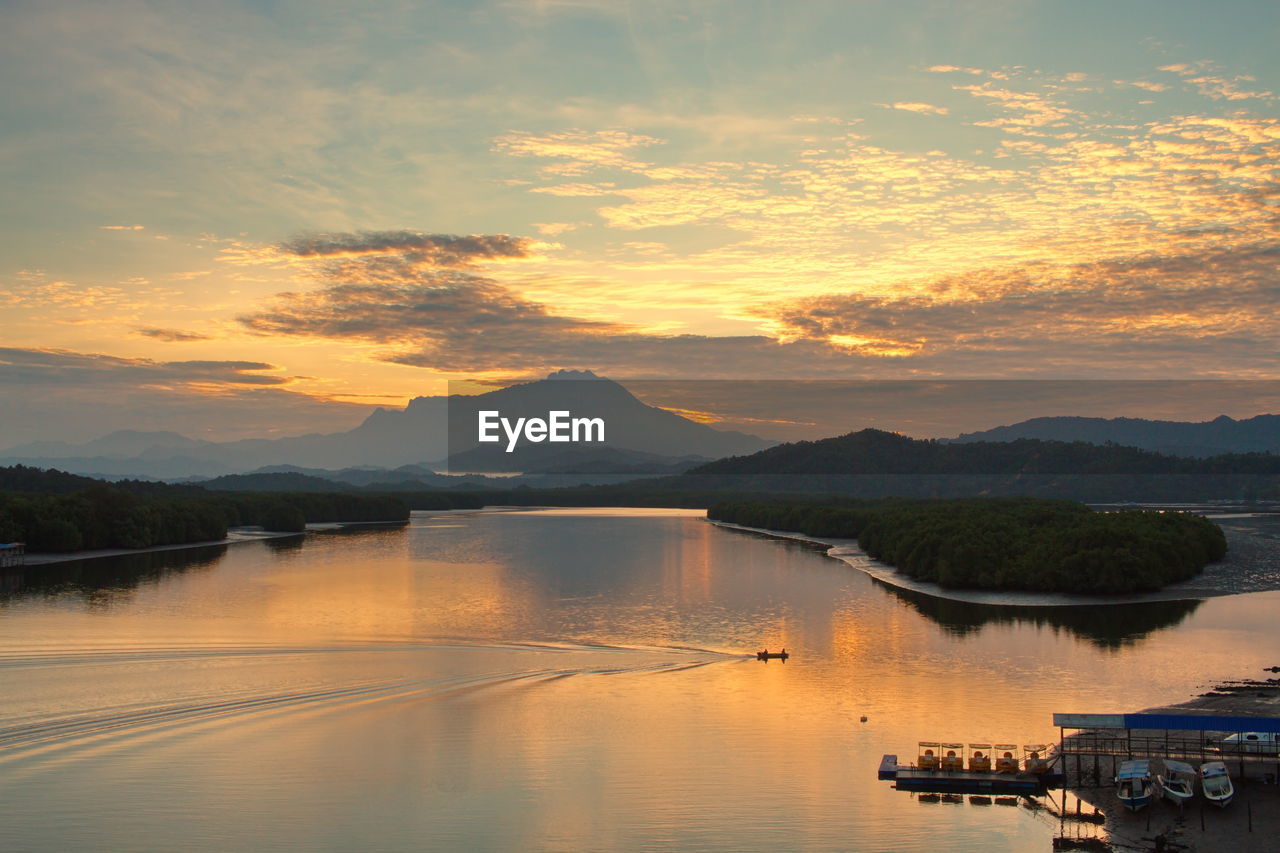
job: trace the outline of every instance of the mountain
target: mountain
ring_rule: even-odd
[[[1266,454],[1226,455],[1205,459],[1181,458],[1132,447],[1022,438],[1006,442],[945,443],[934,440],[920,440],[872,428],[832,438],[784,444],[749,455],[717,460],[691,469],[686,476],[710,474],[757,475],[763,474],[848,475],[1018,475],[1041,474],[1095,475],[1180,474],[1280,474],[1280,456]]]
[[[121,430],[82,444],[74,444],[58,441],[37,441],[8,448],[3,451],[5,457],[80,458],[100,457],[114,459],[124,459],[162,451],[185,451],[190,449],[214,446],[210,442],[191,439],[174,432]]]
[[[542,380],[514,385],[478,395],[415,397],[403,410],[377,409],[359,426],[344,433],[307,435],[277,439],[248,439],[218,443],[193,440],[174,433],[118,432],[79,446],[56,442],[37,442],[0,451],[0,465],[17,464],[115,476],[142,475],[164,478],[209,477],[279,466],[329,470],[347,467],[400,468],[467,453],[449,464],[450,470],[508,472],[546,464],[551,457],[572,449],[632,451],[663,458],[643,460],[659,469],[690,456],[713,458],[753,452],[774,443],[744,433],[718,430],[643,403],[619,384],[586,371],[559,371]],[[478,412],[484,410],[498,411],[504,418],[547,418],[550,411],[570,411],[574,417],[601,418],[605,425],[605,442],[589,444],[520,443],[512,453],[505,453],[506,441],[483,445],[476,440]],[[430,465],[416,479],[429,480]]]
[[[1280,453],[1280,415],[1267,414],[1241,420],[1223,415],[1207,422],[1183,422],[1128,418],[1042,417],[988,430],[963,434],[950,441],[954,443],[989,442],[1005,442],[1020,439],[1038,439],[1064,441],[1082,441],[1094,444],[1115,443],[1178,456],[1205,457],[1231,453],[1267,452]]]

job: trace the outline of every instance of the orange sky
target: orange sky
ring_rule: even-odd
[[[110,428],[172,429],[207,438],[289,434],[354,426],[372,405],[402,405],[413,396],[444,392],[447,379],[529,378],[559,368],[587,368],[617,378],[1276,378],[1280,241],[1278,8],[1257,2],[1207,23],[1197,10],[1152,3],[1082,10],[1036,1],[979,8],[833,3],[703,5],[675,10],[591,0],[547,0],[410,9],[282,6],[15,4],[0,12],[4,98],[0,134],[8,208],[0,244],[0,383],[19,412],[0,425],[0,447],[36,437],[90,438]]]

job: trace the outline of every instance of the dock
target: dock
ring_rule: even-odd
[[[1097,784],[1113,777],[1120,762],[1135,758],[1155,758],[1202,762],[1217,760],[1226,762],[1237,779],[1253,777],[1273,784],[1280,777],[1280,747],[1274,742],[1249,742],[1245,737],[1250,734],[1280,734],[1280,717],[1225,716],[1212,714],[1065,714],[1053,714],[1053,723],[1060,731],[1059,750],[1064,771],[1070,770],[1075,780]],[[1225,739],[1234,735],[1234,742]]]
[[[1065,779],[1060,771],[1047,766],[1038,771],[992,772],[984,770],[948,769],[924,767],[911,764],[899,764],[897,755],[887,754],[882,757],[877,779],[894,782],[895,789],[908,791],[938,793],[998,794],[1032,796],[1062,785]]]
[[[24,565],[25,559],[25,544],[20,542],[8,543],[0,544],[0,568],[5,568],[18,567]]]

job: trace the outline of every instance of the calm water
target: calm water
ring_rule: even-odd
[[[913,754],[918,739],[1026,743],[1054,739],[1052,711],[1126,711],[1185,698],[1215,679],[1250,676],[1280,661],[1275,592],[1148,606],[1005,610],[904,596],[808,546],[720,529],[685,511],[590,510],[420,516],[405,530],[327,535],[68,567],[35,569],[0,592],[0,848],[7,850],[668,850],[1049,850],[1057,821],[1024,808],[923,803],[874,779],[881,753]],[[758,662],[743,654],[765,646],[794,652],[787,664]]]

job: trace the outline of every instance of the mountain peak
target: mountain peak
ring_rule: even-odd
[[[546,380],[604,380],[605,378],[600,376],[589,370],[576,370],[563,369],[552,372],[546,376]]]

